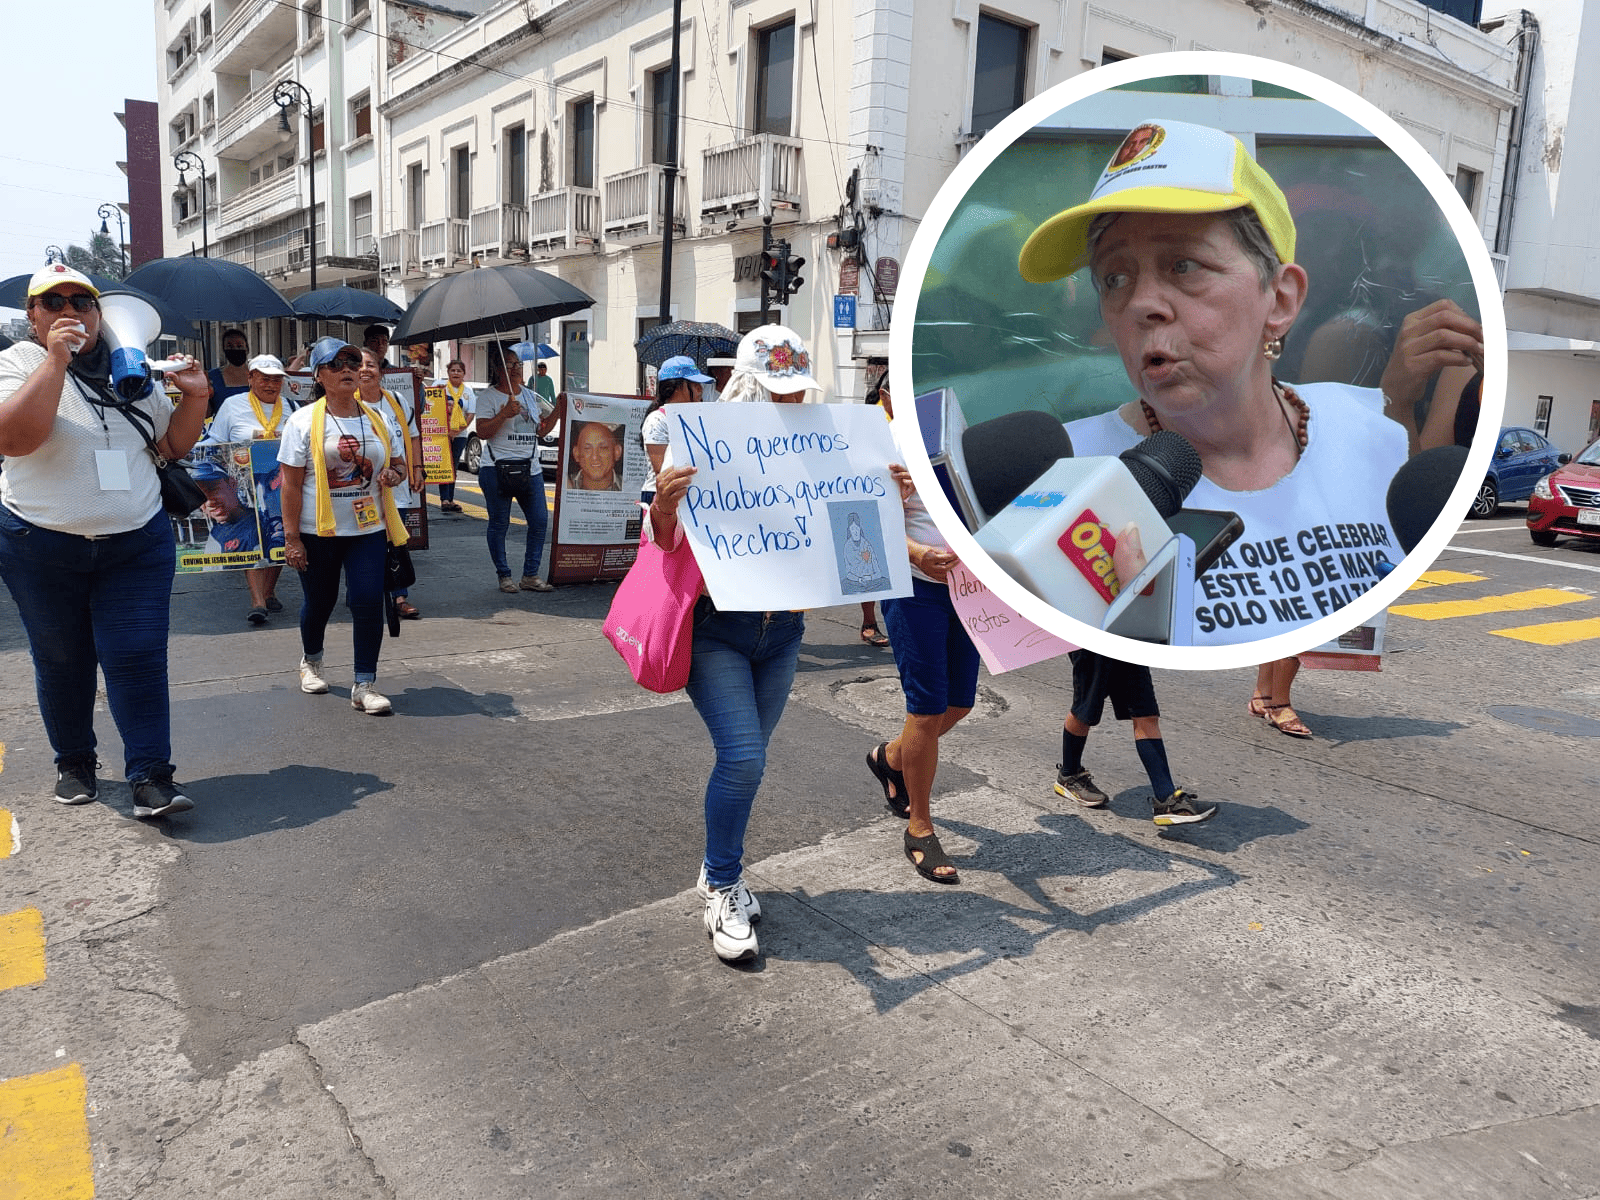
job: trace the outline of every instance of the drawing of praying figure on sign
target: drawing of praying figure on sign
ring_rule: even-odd
[[[878,526],[876,508],[869,508],[862,511],[850,501],[836,501],[827,505],[832,528],[842,591],[849,595],[876,592],[887,586],[889,581],[877,547],[882,546],[882,532]]]
[[[899,460],[888,426],[877,411],[858,405],[673,405],[669,429],[671,463],[694,466],[697,471],[677,513],[715,604],[726,611],[758,611],[811,608],[912,594],[901,501],[887,465]]]

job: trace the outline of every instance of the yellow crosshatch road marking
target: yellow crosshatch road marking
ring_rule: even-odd
[[[1473,599],[1392,606],[1389,612],[1424,620],[1430,620],[1508,612],[1517,612],[1578,602],[1590,598],[1583,594],[1548,588]]]
[[[0,1082],[0,1200],[93,1200],[94,1188],[86,1105],[86,1082],[80,1066],[75,1063],[56,1070]]]
[[[42,914],[37,908],[28,908],[0,916],[0,991],[41,982],[45,979],[45,947]]]
[[[1550,623],[1489,631],[1499,636],[1546,646],[1559,646],[1592,639],[1600,638],[1600,618],[1590,618],[1583,620]]]
[[[1436,570],[1423,573],[1407,590],[1412,591],[1421,590],[1437,586],[1461,583],[1480,582],[1488,577],[1480,575],[1446,570]]]
[[[12,855],[17,847],[18,835],[16,822],[12,813],[0,807],[0,860],[4,860]]]

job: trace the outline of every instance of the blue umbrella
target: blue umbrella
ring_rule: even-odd
[[[702,366],[708,357],[733,357],[736,353],[741,336],[721,324],[701,322],[679,321],[658,325],[648,330],[634,343],[639,362],[659,367],[670,357],[686,355]]]
[[[130,274],[125,283],[167,304],[179,314],[192,320],[228,322],[278,317],[294,318],[296,314],[287,301],[261,276],[246,266],[227,259],[185,256],[159,259],[145,264]]]
[[[197,339],[200,335],[194,323],[179,314],[161,300],[123,282],[89,272],[86,276],[101,294],[126,293],[147,301],[156,309],[162,320],[161,332],[177,338]],[[33,274],[29,273],[12,277],[0,282],[0,307],[25,309],[27,288]]]
[[[559,357],[559,352],[557,351],[547,343],[540,342],[535,345],[535,359],[546,359]]]
[[[399,321],[404,311],[390,299],[374,291],[339,286],[308,291],[295,298],[291,306],[299,316],[330,320],[394,323]]]

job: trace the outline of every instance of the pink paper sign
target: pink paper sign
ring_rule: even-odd
[[[948,584],[955,609],[991,674],[997,674],[1058,656],[1078,648],[1033,624],[995,595],[961,563],[949,572]]]

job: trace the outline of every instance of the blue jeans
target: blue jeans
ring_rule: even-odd
[[[510,526],[512,500],[520,506],[527,524],[527,537],[523,557],[523,576],[533,576],[538,574],[548,521],[548,514],[543,476],[537,461],[532,463],[532,476],[528,487],[512,497],[501,496],[497,473],[493,464],[486,461],[480,465],[479,481],[488,515],[486,538],[491,559],[499,576],[504,577],[513,575],[506,557],[506,536]]]
[[[717,757],[705,793],[706,849],[704,863],[712,887],[728,887],[741,877],[744,835],[764,770],[767,745],[784,709],[794,677],[804,622],[800,613],[718,612],[704,599],[696,612],[688,694],[711,736]]]
[[[302,534],[302,541],[306,551],[306,569],[300,572],[304,598],[299,618],[304,657],[319,661],[323,656],[325,629],[338,599],[341,570],[346,584],[346,605],[352,616],[354,652],[354,677],[356,682],[374,682],[384,630],[383,585],[388,535],[382,529],[355,536],[321,536]]]
[[[93,724],[97,666],[104,673],[108,706],[125,747],[125,777],[131,783],[172,774],[168,682],[168,629],[176,551],[169,517],[160,511],[141,528],[96,539],[33,526],[0,505],[0,573],[15,602],[30,644],[40,714],[57,760],[93,754],[97,744]]]

